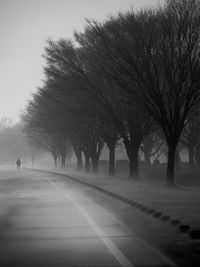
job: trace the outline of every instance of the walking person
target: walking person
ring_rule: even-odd
[[[21,160],[18,158],[16,162],[17,168],[18,169],[20,169],[21,164]]]

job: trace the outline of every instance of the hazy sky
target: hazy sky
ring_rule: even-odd
[[[85,18],[93,18],[101,20],[105,19],[109,15],[114,15],[120,10],[126,10],[131,7],[136,8],[154,4],[159,1],[155,0],[0,0],[0,117],[7,116],[13,118],[14,121],[17,121],[21,110],[23,110],[27,102],[31,97],[31,92],[34,92],[38,86],[42,84],[41,80],[43,76],[42,71],[42,65],[44,65],[44,61],[42,57],[45,41],[49,36],[54,39],[63,38],[72,38],[74,30],[82,30],[85,24]]]

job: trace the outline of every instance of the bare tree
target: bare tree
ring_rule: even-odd
[[[28,125],[24,126],[24,131],[29,140],[30,145],[46,152],[51,153],[54,161],[54,166],[56,169],[57,165],[57,161],[59,157],[59,153],[55,138],[47,134],[41,129],[40,130],[38,129],[31,129],[31,132],[29,128],[28,130]]]
[[[155,133],[148,136],[142,143],[140,147],[140,150],[143,152],[144,156],[144,160],[146,164],[150,165],[151,163],[151,157],[152,157],[158,153],[163,144],[163,139],[159,136],[160,135]]]
[[[76,99],[82,97],[82,104],[91,105],[91,99],[93,104],[90,108],[95,115],[95,116],[99,117],[100,121],[104,120],[104,124],[108,127],[107,133],[109,132],[109,122],[115,127],[122,137],[123,137],[130,163],[130,175],[138,179],[138,152],[140,144],[144,138],[154,130],[155,124],[148,114],[139,109],[136,105],[132,106],[126,102],[119,87],[112,84],[105,77],[101,75],[93,65],[94,61],[88,61],[88,52],[86,48],[79,50],[75,49],[72,43],[66,40],[60,40],[57,42],[53,42],[50,40],[46,49],[46,59],[50,67],[51,68],[46,68],[47,75],[54,78],[60,76],[64,79],[70,75],[71,75],[73,81],[73,85],[76,89],[74,95],[76,95]],[[89,50],[90,55],[93,52]],[[91,38],[95,38],[94,34]],[[71,90],[70,95],[72,96]],[[104,114],[102,118],[102,113]]]
[[[186,146],[188,150],[189,160],[190,167],[193,169],[195,166],[195,154],[198,155],[195,152],[196,148],[197,148],[198,151],[198,147],[200,144],[200,114],[199,112],[195,112],[197,113],[191,115],[187,120],[181,136],[180,142]]]
[[[103,25],[95,22],[90,22],[87,30],[80,40],[81,45],[88,47],[89,52],[95,46],[95,57],[101,71],[127,93],[127,97],[133,105],[137,102],[139,106],[149,113],[161,128],[165,137],[168,149],[167,184],[173,186],[175,182],[174,169],[174,161],[176,148],[187,116],[196,106],[200,100],[200,90],[199,81],[200,63],[199,59],[200,53],[199,45],[200,29],[200,8],[196,1],[180,0],[182,1],[167,1],[166,5],[159,9],[142,11],[137,13],[129,12],[116,18],[112,18]],[[96,39],[90,37],[95,31]],[[89,42],[88,39],[93,41]]]

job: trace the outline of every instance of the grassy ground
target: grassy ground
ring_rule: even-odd
[[[66,169],[61,171],[79,179],[99,186],[110,191],[114,192],[152,208],[172,217],[174,219],[179,219],[184,223],[189,224],[193,227],[200,227],[200,172],[196,171],[192,171],[185,165],[181,166],[181,168],[176,174],[176,180],[177,184],[175,188],[170,188],[166,186],[166,165],[164,164],[154,167],[140,166],[140,180],[129,179],[128,174],[127,167],[118,166],[116,177],[109,177],[106,173],[105,162],[100,168],[101,173],[97,175],[90,173],[78,172],[71,166],[66,167]],[[59,167],[56,171],[60,172]]]

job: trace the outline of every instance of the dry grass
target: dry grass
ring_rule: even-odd
[[[174,219],[178,219],[185,223],[189,224],[193,227],[200,227],[200,187],[194,187],[195,183],[200,184],[196,182],[200,180],[199,172],[195,173],[193,177],[190,170],[186,168],[179,171],[177,179],[178,182],[176,188],[171,188],[167,187],[165,179],[165,166],[159,166],[156,168],[144,168],[141,172],[141,180],[129,179],[126,171],[123,176],[122,173],[115,177],[109,177],[107,174],[103,173],[96,175],[91,173],[87,174],[82,172],[77,172],[71,167],[66,168],[63,172],[84,181],[101,187],[110,191],[114,192],[152,208],[162,212],[165,214],[170,216]]]

